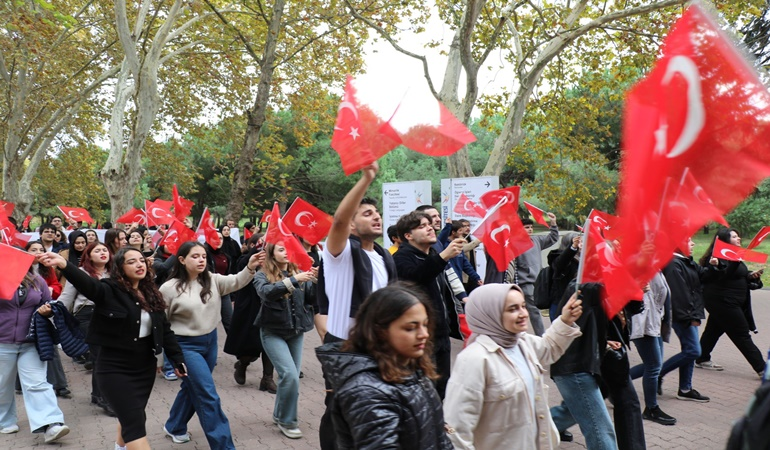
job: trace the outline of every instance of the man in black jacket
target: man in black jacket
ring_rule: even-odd
[[[677,394],[677,399],[708,403],[710,399],[692,388],[692,378],[695,359],[700,356],[701,350],[699,339],[698,327],[705,318],[704,301],[702,295],[701,279],[709,269],[700,266],[690,257],[686,257],[681,250],[677,249],[671,262],[662,270],[670,289],[672,308],[672,327],[680,340],[681,352],[664,361],[659,376],[659,394],[661,394],[663,376],[676,369],[679,369],[679,388]],[[694,247],[693,239],[687,239],[690,255]],[[722,368],[715,363],[714,367]]]
[[[443,400],[450,371],[451,351],[450,336],[460,339],[458,313],[462,313],[462,306],[456,304],[453,293],[446,277],[445,270],[450,259],[461,253],[465,241],[461,239],[452,240],[440,254],[432,247],[437,238],[430,215],[418,211],[414,211],[401,217],[396,224],[399,236],[402,241],[402,245],[393,257],[397,267],[399,279],[413,282],[420,286],[431,300],[434,324],[433,336],[434,350],[433,358],[440,376],[435,387]]]

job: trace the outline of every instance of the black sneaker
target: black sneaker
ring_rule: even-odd
[[[643,412],[643,418],[658,423],[662,425],[673,425],[676,423],[676,419],[666,414],[661,410],[659,406],[652,408],[646,408]]]
[[[678,389],[677,398],[681,400],[686,400],[705,403],[710,401],[709,397],[701,395],[697,390],[693,389],[687,392],[683,392]]]
[[[559,432],[560,436],[560,441],[563,442],[573,442],[574,438],[573,434],[566,430],[565,431],[561,431]]]

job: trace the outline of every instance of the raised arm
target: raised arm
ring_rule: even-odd
[[[351,222],[355,213],[377,173],[379,168],[376,162],[363,168],[361,177],[351,190],[347,193],[340,203],[334,215],[333,223],[326,241],[326,249],[335,257],[339,255],[345,248],[346,242],[350,235],[350,230]]]
[[[79,292],[95,303],[103,301],[109,294],[109,288],[103,283],[93,278],[85,272],[81,270],[73,264],[69,262],[60,255],[52,252],[48,252],[41,256],[40,262],[48,267],[56,267],[62,270],[68,281],[68,283],[72,283],[77,290]]]

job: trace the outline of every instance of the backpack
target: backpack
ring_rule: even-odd
[[[534,284],[534,304],[539,309],[549,309],[552,303],[552,294],[553,270],[549,265],[540,270]]]
[[[746,414],[736,422],[731,432],[727,446],[727,450],[765,450],[770,449],[770,434],[767,429],[770,429],[770,382],[766,382],[758,388],[749,404]]]

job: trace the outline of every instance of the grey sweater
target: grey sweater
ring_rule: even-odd
[[[534,284],[535,281],[542,267],[542,251],[552,246],[559,238],[558,226],[550,226],[548,235],[534,235],[530,236],[533,244],[533,247],[517,257],[508,267],[508,280],[513,283],[514,277],[514,262],[519,285],[526,284]]]

